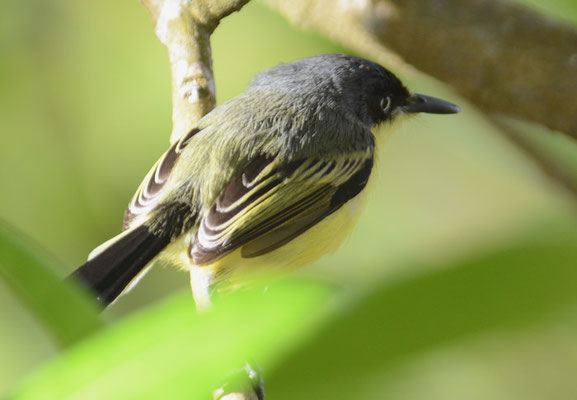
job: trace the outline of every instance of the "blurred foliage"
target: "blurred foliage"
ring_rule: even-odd
[[[22,398],[46,398],[82,390],[83,398],[105,393],[143,398],[142,393],[194,393],[246,354],[259,355],[272,399],[294,396],[320,399],[318,393],[339,393],[341,398],[575,399],[574,372],[577,368],[577,317],[573,289],[577,223],[575,198],[548,179],[488,121],[438,82],[397,71],[411,89],[452,100],[463,107],[464,113],[449,117],[423,116],[405,123],[381,148],[369,203],[356,231],[340,250],[298,273],[303,278],[332,282],[338,289],[327,306],[324,286],[288,284],[279,295],[253,296],[224,306],[218,315],[201,321],[189,315],[188,276],[166,268],[153,270],[132,293],[123,297],[101,316],[112,325],[66,352],[55,348],[43,319],[76,294],[53,282],[83,262],[91,248],[119,232],[124,207],[147,170],[167,146],[170,130],[170,76],[165,50],[155,37],[147,12],[139,2],[18,1],[0,1],[0,174],[4,196],[0,196],[0,217],[32,238],[2,231],[2,263],[26,289],[21,291],[4,278],[0,283],[0,355],[0,394],[14,389],[21,378],[36,370],[19,388]],[[321,52],[346,51],[320,37],[296,29],[255,1],[223,21],[212,39],[218,102],[222,102],[243,91],[256,71]],[[557,155],[571,172],[577,163],[576,143],[532,127],[530,138]],[[577,8],[571,0],[526,0],[533,6],[576,23]],[[59,319],[64,342],[73,341],[79,331]],[[176,299],[148,306],[173,290],[183,292]],[[54,263],[33,242],[57,255],[62,262]],[[123,320],[124,315],[142,307],[140,314]],[[186,387],[198,373],[199,387]],[[77,312],[90,321],[93,311]],[[18,252],[7,265],[9,250]],[[197,371],[206,363],[206,376]],[[40,297],[34,287],[46,290]]]
[[[275,365],[286,351],[294,347],[294,343],[304,339],[316,325],[320,315],[309,311],[319,309],[330,293],[326,287],[314,284],[293,282],[275,285],[267,291],[265,300],[263,289],[237,293],[218,304],[218,308],[200,316],[194,314],[194,304],[190,295],[182,294],[171,300],[147,310],[84,342],[47,367],[41,370],[12,396],[16,399],[56,399],[69,398],[92,399],[158,399],[162,398],[183,399],[210,398],[210,392],[218,387],[225,374],[243,367],[248,356],[256,357],[267,367]]]
[[[440,271],[430,272],[417,277],[392,284],[386,283],[360,299],[345,306],[315,337],[292,354],[268,381],[272,399],[319,398],[342,399],[365,398],[369,399],[390,398],[379,394],[381,387],[374,387],[366,383],[387,378],[396,367],[407,359],[441,345],[455,343],[470,335],[492,330],[531,329],[527,323],[542,322],[543,318],[567,309],[575,310],[577,304],[576,279],[577,241],[566,245],[528,246],[517,247],[456,264]],[[460,395],[451,398],[472,398],[474,391],[464,390]],[[577,392],[577,384],[572,383],[573,395]],[[564,398],[560,392],[558,396],[550,393],[553,398]],[[572,366],[577,366],[577,360],[573,359]],[[544,399],[548,393],[542,393]]]
[[[577,24],[577,2],[570,0],[550,0],[546,1],[538,0],[518,0],[517,2],[533,8],[542,13],[547,14],[557,19],[563,20],[571,24]]]
[[[102,327],[98,314],[99,310],[96,305],[73,287],[64,283],[56,273],[55,264],[50,254],[34,248],[30,240],[20,236],[16,231],[6,226],[0,221],[0,277],[18,296],[19,300],[23,302],[38,321],[42,323],[46,331],[51,335],[55,342],[64,347],[74,344]]]

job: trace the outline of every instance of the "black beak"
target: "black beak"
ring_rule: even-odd
[[[451,114],[460,112],[462,110],[458,106],[449,102],[433,97],[420,94],[413,94],[408,100],[406,105],[402,106],[402,110],[407,113],[418,113],[420,112],[438,114]]]

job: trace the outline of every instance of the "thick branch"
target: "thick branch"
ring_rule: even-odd
[[[172,78],[173,130],[171,136],[171,143],[175,142],[194,126],[197,121],[214,108],[216,102],[210,44],[210,36],[219,23],[221,19],[243,7],[250,0],[209,0],[205,1],[175,0],[143,0],[144,5],[148,8],[154,23],[157,36],[162,43],[168,47]]]
[[[398,61],[388,51],[393,51],[416,68],[449,84],[483,110],[505,114],[539,123],[577,138],[577,119],[574,112],[577,99],[577,32],[569,26],[545,17],[506,0],[392,0],[354,1],[312,0],[265,0],[268,4],[280,10],[295,22],[320,31],[350,48],[368,55],[382,62]]]

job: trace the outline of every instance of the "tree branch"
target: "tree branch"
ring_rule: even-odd
[[[387,64],[399,64],[401,58],[418,69],[445,82],[486,112],[496,112],[535,122],[577,138],[577,119],[574,112],[577,92],[577,31],[569,26],[538,14],[510,1],[498,0],[357,0],[345,1],[321,0],[264,0],[270,5],[289,17],[294,22],[319,31],[348,47]]]
[[[221,19],[242,8],[250,0],[141,0],[151,15],[157,37],[168,49],[172,80],[173,126],[170,141],[175,143],[194,126],[196,122],[215,107],[216,102],[210,43],[210,37],[218,25]],[[236,400],[252,400],[257,398],[253,388],[233,393],[226,393],[221,389],[215,391],[214,398]]]
[[[574,175],[568,172],[563,164],[559,163],[555,156],[549,152],[541,148],[530,140],[516,121],[497,115],[493,115],[490,119],[499,129],[503,136],[509,140],[514,145],[531,161],[540,169],[542,173],[566,191],[575,203],[577,203],[577,181]]]
[[[171,138],[172,144],[192,128],[197,121],[214,108],[216,103],[210,44],[210,36],[218,25],[221,19],[236,11],[240,10],[249,0],[209,0],[205,1],[175,0],[141,0],[150,12],[154,24],[157,37],[168,49],[172,79],[173,127]]]

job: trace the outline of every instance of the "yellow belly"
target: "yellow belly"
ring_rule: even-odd
[[[305,266],[314,262],[324,255],[335,251],[348,236],[357,222],[365,202],[367,187],[359,195],[344,204],[341,208],[283,246],[261,256],[250,258],[242,258],[241,253],[242,248],[237,249],[209,265],[198,267],[191,265],[191,261],[188,255],[188,239],[183,237],[167,247],[158,257],[172,263],[183,269],[198,268],[215,277],[216,282],[223,281],[231,288],[244,284],[248,280],[252,280],[258,276],[275,274]]]
[[[246,277],[263,274],[267,275],[272,273],[299,268],[315,262],[324,255],[335,251],[349,235],[359,218],[363,203],[363,193],[341,206],[341,208],[283,246],[259,257],[249,258],[242,258],[240,248],[207,267],[212,268],[219,274],[224,271],[231,284],[241,283]]]

